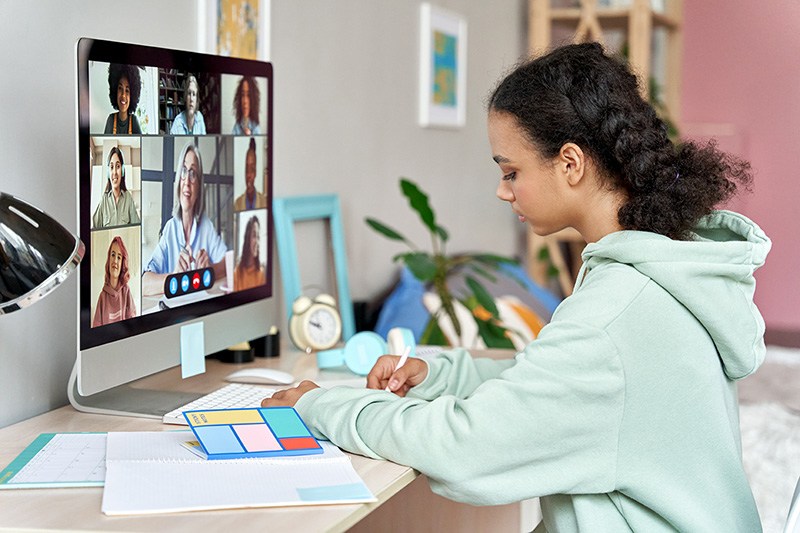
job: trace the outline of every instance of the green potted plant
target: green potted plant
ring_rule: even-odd
[[[374,218],[366,217],[365,222],[374,230],[388,239],[404,243],[410,250],[396,255],[393,260],[404,264],[415,277],[422,282],[440,298],[441,306],[431,317],[420,339],[420,344],[448,344],[447,340],[438,325],[438,320],[443,312],[449,317],[458,339],[462,330],[453,302],[458,301],[471,311],[480,336],[488,348],[514,348],[499,318],[499,313],[492,297],[478,278],[495,281],[494,274],[503,263],[518,263],[514,259],[492,254],[480,253],[446,254],[446,246],[449,236],[446,229],[438,224],[435,213],[429,204],[428,197],[415,183],[406,178],[400,178],[400,189],[430,234],[431,242],[431,251],[421,250],[401,233]],[[464,273],[466,288],[461,294],[454,294],[448,285],[448,278],[457,273]]]

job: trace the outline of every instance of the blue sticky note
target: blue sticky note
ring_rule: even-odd
[[[355,483],[351,484],[333,485],[327,486],[303,488],[295,488],[300,499],[305,502],[316,502],[370,499],[372,495],[367,487],[362,483]]]
[[[180,334],[181,338],[181,372],[182,378],[187,378],[205,372],[205,359],[203,322],[194,323],[182,326]]]
[[[227,453],[235,454],[236,453],[244,453],[245,451],[239,440],[235,435],[230,426],[201,426],[193,428],[195,433],[200,440],[205,450],[208,454]]]

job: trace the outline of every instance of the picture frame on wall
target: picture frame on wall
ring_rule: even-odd
[[[270,60],[270,24],[271,0],[201,0],[201,7],[198,11],[198,48],[205,53],[265,61]]]
[[[450,11],[435,6],[429,3],[422,3],[420,7],[420,75],[419,124],[424,127],[440,127],[459,128],[464,126],[466,121],[467,39],[467,23],[466,18]]]

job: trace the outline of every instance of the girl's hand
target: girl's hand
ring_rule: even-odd
[[[320,387],[312,381],[304,380],[296,387],[275,392],[270,398],[265,398],[261,403],[261,407],[294,407],[295,405],[302,395],[309,391]]]
[[[384,355],[379,358],[367,376],[367,388],[383,390],[388,386],[390,390],[399,396],[404,397],[410,389],[423,381],[428,373],[428,364],[421,359],[413,357],[408,358],[404,366],[394,371],[401,357],[396,355]]]

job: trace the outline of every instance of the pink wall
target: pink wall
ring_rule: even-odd
[[[800,332],[800,177],[800,3],[795,0],[684,0],[684,25],[682,87],[681,134],[691,137],[717,136],[720,146],[750,161],[755,174],[754,191],[730,205],[756,221],[772,239],[773,247],[766,264],[757,274],[756,302],[763,314],[769,331]]]

